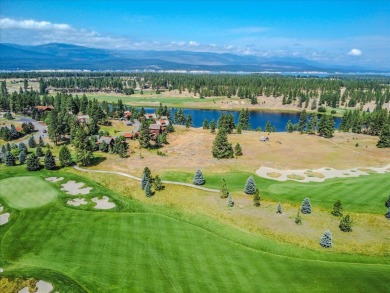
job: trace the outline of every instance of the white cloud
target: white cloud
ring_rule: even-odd
[[[354,49],[352,49],[346,54],[349,55],[354,56],[358,56],[362,55],[362,51],[358,49],[352,48]]]
[[[198,47],[200,44],[198,42],[194,41],[189,41],[188,45],[191,47]]]
[[[26,20],[16,20],[8,18],[1,18],[0,21],[0,29],[17,29],[38,30],[72,30],[71,26],[67,24],[57,24],[46,21],[38,21],[30,19]]]

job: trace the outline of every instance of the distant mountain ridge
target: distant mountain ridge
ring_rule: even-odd
[[[0,70],[84,70],[157,70],[209,71],[244,72],[305,72],[309,71],[330,72],[364,71],[364,68],[342,67],[327,66],[321,63],[301,58],[265,58],[248,55],[238,55],[226,53],[180,51],[128,50],[115,50],[99,49],[60,43],[52,43],[35,46],[25,46],[13,44],[0,43]]]

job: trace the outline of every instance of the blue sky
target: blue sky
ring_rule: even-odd
[[[366,66],[372,68],[390,69],[390,1],[358,1],[308,1],[153,1],[106,1],[102,0],[88,1],[1,0],[0,5],[0,42],[32,45],[53,42],[60,42],[100,48],[118,49],[177,50],[224,52],[269,57],[291,57],[304,58],[330,64]]]

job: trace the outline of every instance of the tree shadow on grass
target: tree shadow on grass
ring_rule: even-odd
[[[90,167],[91,166],[96,166],[103,162],[107,160],[107,158],[105,157],[94,157],[91,161]]]

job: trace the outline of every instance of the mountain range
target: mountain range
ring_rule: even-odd
[[[115,50],[99,49],[60,43],[52,43],[34,46],[27,46],[5,43],[0,43],[0,70],[12,71],[21,70],[91,70],[95,71],[112,70],[129,71],[142,70],[171,71],[169,70],[186,71],[240,72],[326,72],[330,73],[339,72],[367,72],[367,69],[363,68],[340,66],[330,66],[302,58],[292,58],[288,57],[282,58],[266,58],[248,55],[238,55],[227,53],[176,51],[132,50]],[[368,70],[373,72],[379,71]]]

